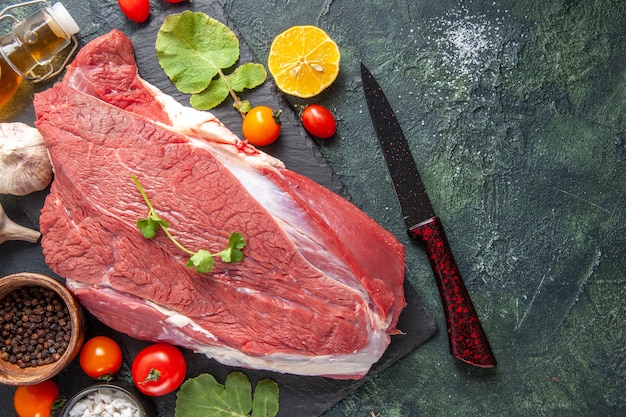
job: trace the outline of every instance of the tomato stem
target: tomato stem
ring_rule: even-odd
[[[59,397],[51,404],[50,409],[50,415],[54,414],[57,411],[64,407],[68,400],[67,399],[63,397]]]
[[[155,368],[151,368],[148,374],[144,380],[138,383],[142,385],[143,385],[149,382],[157,382],[161,376],[161,372]]]
[[[113,379],[113,377],[111,373],[107,373],[107,374],[101,376],[96,379],[109,383],[107,382],[111,382]]]
[[[281,124],[280,115],[281,117],[282,111],[283,110],[277,110],[272,113],[272,117],[273,117],[275,123],[277,124]]]

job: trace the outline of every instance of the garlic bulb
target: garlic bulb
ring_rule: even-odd
[[[0,123],[0,194],[9,194],[21,196],[46,188],[52,182],[52,167],[43,138],[37,129],[21,122]]]

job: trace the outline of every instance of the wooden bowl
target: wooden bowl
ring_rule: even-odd
[[[39,286],[53,291],[58,294],[68,308],[71,325],[71,335],[67,349],[59,359],[54,362],[37,366],[23,368],[0,358],[0,383],[11,385],[32,385],[51,378],[66,368],[71,361],[78,355],[84,340],[84,319],[81,306],[63,284],[52,278],[44,275],[33,273],[19,273],[0,278],[0,302],[8,295],[19,288]]]

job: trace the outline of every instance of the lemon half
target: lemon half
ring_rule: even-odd
[[[320,28],[310,25],[294,26],[277,35],[271,46],[268,58],[268,69],[279,89],[287,94],[302,98],[312,97],[320,93],[334,82],[339,72],[340,53],[337,44]]]

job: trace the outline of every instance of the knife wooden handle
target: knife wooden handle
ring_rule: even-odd
[[[426,252],[435,276],[437,284],[441,297],[445,315],[449,339],[450,353],[456,358],[471,365],[483,368],[492,368],[496,366],[496,360],[492,352],[488,341],[454,259],[439,217],[432,217],[431,219],[419,224],[408,230],[409,236],[424,242]]]

